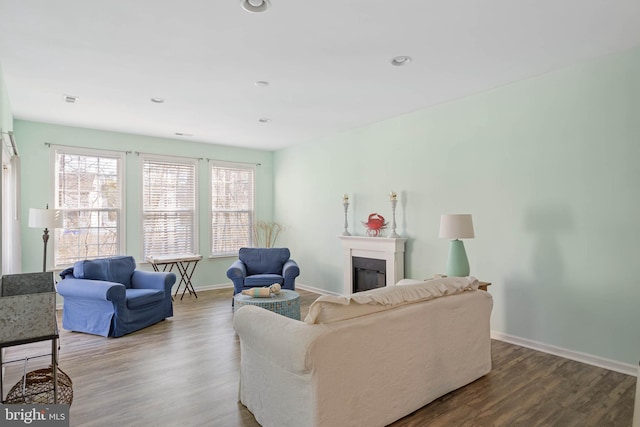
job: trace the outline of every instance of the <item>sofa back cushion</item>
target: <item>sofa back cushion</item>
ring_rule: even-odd
[[[74,264],[73,271],[73,277],[81,279],[99,280],[124,284],[126,288],[131,288],[131,277],[136,267],[136,263],[134,258],[130,256],[120,256],[101,259],[79,261]]]
[[[282,272],[284,264],[290,257],[290,252],[288,248],[240,248],[239,253],[239,258],[245,265],[248,275],[263,274],[275,274],[282,275]]]
[[[341,296],[325,295],[318,298],[311,304],[308,314],[304,321],[311,324],[323,323],[324,324],[336,322],[391,309],[403,305],[461,293],[467,291],[474,291],[478,289],[479,281],[473,277],[448,277],[421,281],[408,279],[402,280],[395,286],[384,287],[357,293],[347,296]]]

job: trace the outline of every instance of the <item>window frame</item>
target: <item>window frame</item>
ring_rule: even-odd
[[[208,172],[208,197],[209,201],[208,205],[209,213],[209,245],[208,249],[210,258],[220,258],[237,257],[239,247],[232,251],[226,252],[213,252],[214,237],[213,234],[213,219],[214,215],[213,204],[213,168],[241,169],[248,170],[252,172],[253,181],[252,185],[253,187],[251,204],[252,206],[249,215],[249,227],[248,246],[253,246],[253,231],[256,213],[257,185],[258,181],[257,176],[257,168],[255,164],[250,163],[232,162],[228,162],[209,159]]]
[[[145,202],[144,198],[145,162],[151,161],[180,164],[187,164],[193,166],[194,173],[193,178],[193,191],[194,205],[193,209],[192,240],[193,254],[199,254],[199,226],[199,196],[198,191],[199,187],[198,182],[199,169],[198,159],[194,158],[149,154],[140,153],[140,163],[139,161],[141,178],[140,185],[141,196],[140,215],[140,221],[141,255],[146,263],[149,257],[145,254],[145,232],[144,228],[145,220]],[[182,254],[173,253],[171,254],[153,254],[157,256],[186,255]]]
[[[96,211],[100,212],[111,211],[117,211],[116,240],[116,254],[105,255],[100,257],[118,256],[126,253],[126,181],[125,177],[126,163],[126,153],[120,151],[64,146],[57,146],[52,144],[51,156],[50,160],[53,177],[51,181],[53,200],[51,204],[55,210],[59,210],[63,221],[63,227],[67,211]],[[117,160],[117,179],[119,186],[119,208],[113,209],[99,208],[101,209],[66,209],[59,206],[59,173],[58,154],[113,159]],[[66,228],[54,229],[53,250],[53,269],[62,269],[72,265],[76,261],[69,263],[58,263],[60,244],[60,235]],[[85,259],[80,257],[78,260]]]

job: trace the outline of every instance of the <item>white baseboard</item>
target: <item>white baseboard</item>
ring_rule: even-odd
[[[337,292],[327,291],[328,290],[318,288],[303,284],[299,283],[296,283],[296,288],[298,288],[311,292],[317,293],[323,295],[328,295],[341,296],[342,294]]]
[[[221,289],[228,288],[232,290],[234,286],[230,283],[223,283],[225,284],[220,284],[200,285],[196,287],[195,288],[196,292],[200,291],[204,291],[217,289]]]
[[[637,366],[585,353],[575,351],[531,340],[495,331],[491,331],[491,338],[513,344],[550,354],[610,370],[637,377]]]

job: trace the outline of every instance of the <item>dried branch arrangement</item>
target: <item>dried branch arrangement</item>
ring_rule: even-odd
[[[254,223],[253,231],[254,243],[255,247],[263,247],[267,248],[274,247],[279,236],[286,228],[282,225],[278,223],[259,220]]]

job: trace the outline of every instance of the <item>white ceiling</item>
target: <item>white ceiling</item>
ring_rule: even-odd
[[[273,0],[269,12],[253,15],[241,9],[239,0],[57,0],[0,0],[0,58],[14,118],[147,135],[272,150],[452,100],[591,58],[640,45],[640,0],[316,0]],[[414,60],[405,67],[390,66],[390,60],[397,55],[410,55]],[[78,96],[76,104],[63,103],[63,94]],[[166,99],[164,105],[150,102],[152,96]],[[256,87],[258,80],[269,81],[268,87]],[[194,135],[190,137],[175,137],[176,131]],[[258,123],[260,117],[271,118],[271,123]]]

